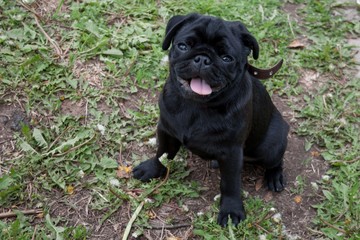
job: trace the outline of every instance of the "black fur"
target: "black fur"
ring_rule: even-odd
[[[282,191],[284,187],[283,170],[283,156],[287,143],[288,126],[272,102],[270,97],[266,90],[259,80],[251,76],[246,70],[247,57],[252,52],[254,59],[258,58],[259,48],[257,41],[247,30],[241,22],[235,22],[225,21],[218,18],[196,14],[191,14],[184,16],[176,16],[169,20],[163,45],[164,51],[172,45],[169,55],[170,65],[170,75],[165,85],[159,100],[160,112],[160,118],[157,130],[159,144],[156,156],[142,163],[134,169],[133,174],[135,178],[145,181],[165,175],[166,169],[157,159],[164,153],[168,153],[168,159],[173,159],[182,145],[202,158],[208,160],[217,159],[221,176],[220,188],[221,192],[220,211],[217,222],[221,225],[226,226],[229,215],[235,225],[245,218],[245,213],[241,197],[241,173],[245,155],[266,167],[265,180],[269,189],[273,191]],[[208,95],[200,95],[191,90],[189,81],[194,78],[205,79],[207,84],[211,87],[212,93]]]

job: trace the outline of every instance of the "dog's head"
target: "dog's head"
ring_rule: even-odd
[[[184,16],[175,16],[171,18],[166,28],[166,35],[162,47],[165,51],[172,45],[169,55],[170,65],[170,81],[174,81],[179,90],[184,97],[198,99],[196,100],[206,101],[231,87],[235,81],[239,81],[246,70],[247,56],[252,52],[253,58],[257,60],[259,52],[259,47],[255,38],[251,35],[243,24],[239,21],[233,22],[223,20],[218,18],[196,14],[191,14]]]

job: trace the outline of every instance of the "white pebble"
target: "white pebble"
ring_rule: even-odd
[[[150,138],[148,141],[148,145],[153,146],[151,147],[155,147],[157,142],[156,138]]]
[[[78,173],[78,174],[82,179],[85,175],[85,174],[83,170],[80,170]]]
[[[106,130],[105,126],[101,125],[102,124],[97,124],[97,127],[101,134],[102,135],[106,134],[105,133],[105,128]]]
[[[272,216],[272,220],[276,223],[280,223],[281,221],[281,217],[282,217],[280,213],[277,213]]]
[[[330,176],[328,175],[323,175],[322,178],[322,180],[326,181],[326,182],[330,180]]]
[[[149,204],[156,202],[154,200],[149,198],[146,198],[144,199],[145,203],[151,203]]]
[[[205,214],[201,211],[199,212],[197,212],[197,216],[201,216]]]
[[[214,201],[217,201],[219,198],[220,200],[221,194],[219,194],[214,197]]]
[[[109,182],[111,186],[118,187],[120,186],[120,184],[119,180],[115,179],[116,178],[111,178]]]
[[[189,209],[187,205],[182,205],[182,209],[186,212],[189,212]]]
[[[267,239],[265,234],[261,234],[263,235],[259,235],[259,240],[266,240]]]
[[[318,184],[315,182],[311,182],[311,184],[312,188],[316,191],[319,189]]]

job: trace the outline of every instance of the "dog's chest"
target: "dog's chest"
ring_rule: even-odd
[[[228,124],[229,121],[221,115],[205,109],[194,109],[191,111],[188,110],[180,111],[176,114],[168,115],[161,120],[164,121],[164,125],[169,134],[176,138],[187,148],[194,153],[205,159],[212,159],[217,157],[222,150],[221,148],[226,146],[223,144],[229,140],[233,141],[237,131],[232,131],[234,127]]]
[[[206,124],[206,122],[203,115],[198,112],[191,112],[185,111],[187,112],[180,112],[174,115],[170,115],[171,119],[167,118],[167,124],[170,128],[171,134],[172,135],[182,142],[183,145],[188,146],[192,142],[202,142],[206,139],[203,138],[208,134],[209,130],[208,131],[209,120]],[[201,126],[206,126],[206,129]]]
[[[190,149],[195,146],[198,145],[204,144],[206,142],[211,142],[211,140],[209,140],[205,137],[211,134],[210,127],[211,124],[204,119],[200,114],[196,113],[192,113],[192,114],[186,117],[181,119],[181,121],[179,121],[177,125],[178,127],[176,133],[176,137],[182,142],[184,146],[188,147]]]

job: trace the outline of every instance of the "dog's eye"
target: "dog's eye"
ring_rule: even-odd
[[[183,51],[187,51],[188,50],[188,46],[184,43],[178,43],[177,46],[179,50]]]
[[[232,57],[228,55],[224,55],[223,57],[222,55],[222,60],[225,62],[232,62],[234,60],[233,57]]]

